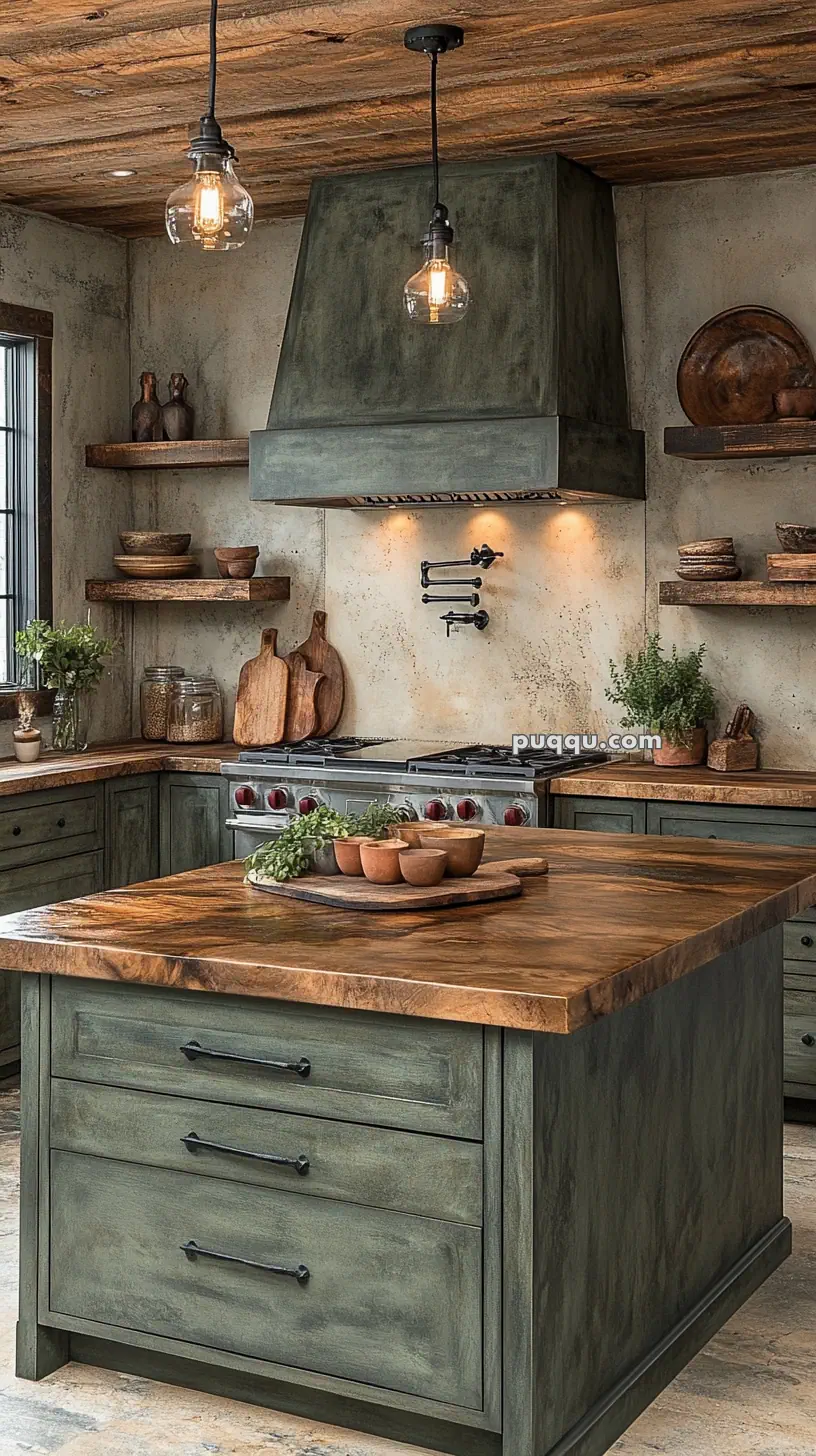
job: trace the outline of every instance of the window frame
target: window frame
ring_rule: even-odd
[[[34,615],[51,621],[53,610],[52,509],[52,401],[53,313],[0,302],[0,336],[29,344],[33,352],[34,397],[30,404],[34,419],[34,463],[35,589],[33,595]],[[0,720],[16,717],[17,684],[1,684],[0,689]],[[49,712],[53,699],[53,692],[42,690],[37,693],[37,712]],[[13,596],[17,599],[17,580],[13,584]]]

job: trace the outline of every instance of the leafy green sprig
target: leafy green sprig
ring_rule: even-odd
[[[50,689],[87,688],[95,686],[102,676],[106,665],[105,660],[115,652],[119,645],[118,641],[100,636],[90,622],[68,626],[62,621],[55,626],[42,619],[34,619],[14,635],[17,654],[26,662],[39,665],[44,686]]]
[[[327,806],[322,806],[292,821],[278,838],[262,844],[245,861],[245,868],[270,879],[280,882],[308,873],[317,854],[336,838],[346,838],[352,835],[363,835],[373,838],[382,838],[386,836],[388,825],[406,818],[405,811],[371,803],[360,816],[340,814]]]
[[[668,658],[663,654],[659,633],[647,635],[645,647],[637,655],[627,653],[621,669],[610,661],[611,688],[605,689],[608,700],[626,709],[621,725],[625,730],[638,729],[661,735],[665,743],[689,746],[695,728],[702,725],[715,714],[714,690],[702,671],[705,643],[684,656],[679,656],[674,645]]]

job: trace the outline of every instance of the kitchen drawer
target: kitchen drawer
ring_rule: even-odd
[[[188,1099],[54,1078],[51,1093],[51,1147],[223,1179],[480,1226],[482,1222],[482,1149],[481,1144],[291,1114]],[[300,1162],[300,1168],[261,1161],[271,1155]],[[182,1141],[194,1133],[200,1143]],[[203,1147],[204,1142],[220,1144],[218,1149]]]
[[[103,888],[102,850],[96,852],[79,854],[34,865],[21,866],[0,872],[0,914],[11,914],[31,908],[94,893]]]
[[[797,924],[801,923],[808,924],[812,924],[816,923],[816,905],[811,907],[799,913],[791,919],[790,924]]]
[[[785,1056],[784,1072],[786,1088],[792,1083],[816,1089],[816,984],[812,990],[796,990],[786,989],[784,995],[784,1020]]]
[[[637,834],[646,833],[646,805],[644,801],[611,799],[598,796],[559,796],[554,796],[554,826],[558,828],[611,833]]]
[[[481,1233],[475,1228],[208,1178],[56,1151],[51,1154],[50,1310],[56,1314],[183,1340],[473,1409],[482,1406]],[[257,1265],[309,1270],[306,1282]],[[183,1252],[191,1240],[199,1247],[228,1257],[229,1261]]]
[[[86,787],[68,788],[56,792],[27,794],[15,797],[13,804],[0,810],[0,869],[23,864],[31,864],[102,848],[104,835],[103,785],[90,785]]]
[[[816,813],[809,810],[792,811],[754,808],[747,806],[704,805],[673,802],[652,802],[648,804],[647,821],[649,834],[675,835],[736,841],[811,847],[816,845]]]
[[[784,924],[784,955],[787,960],[791,959],[816,963],[816,925],[812,922],[789,921]]]
[[[786,989],[799,990],[805,990],[812,993],[816,993],[816,963],[809,961],[800,961],[787,958],[784,962],[784,984]]]
[[[52,1071],[56,1076],[190,1097],[433,1133],[480,1138],[482,1124],[483,1036],[481,1027],[297,1004],[55,977],[52,992]],[[221,1056],[185,1055],[181,1048],[192,1043]],[[304,1058],[304,1074],[272,1065],[279,1062],[296,1068]]]

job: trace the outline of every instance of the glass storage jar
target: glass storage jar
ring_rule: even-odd
[[[220,690],[214,678],[210,676],[186,676],[172,682],[169,711],[168,742],[200,743],[220,741],[223,735],[223,708]]]
[[[166,741],[168,732],[170,696],[173,682],[186,676],[184,668],[174,665],[154,665],[145,667],[140,685],[140,709],[141,731],[143,739],[155,741]]]

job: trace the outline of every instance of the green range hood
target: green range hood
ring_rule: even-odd
[[[429,167],[319,179],[312,188],[267,427],[250,435],[251,497],[291,505],[364,508],[504,504],[562,500],[611,501],[644,499],[644,435],[629,426],[612,188],[566,158],[553,155],[444,167],[444,188],[456,230],[456,265],[470,281],[474,301],[462,322],[436,327],[411,322],[402,306],[402,285],[416,267],[431,185]]]

